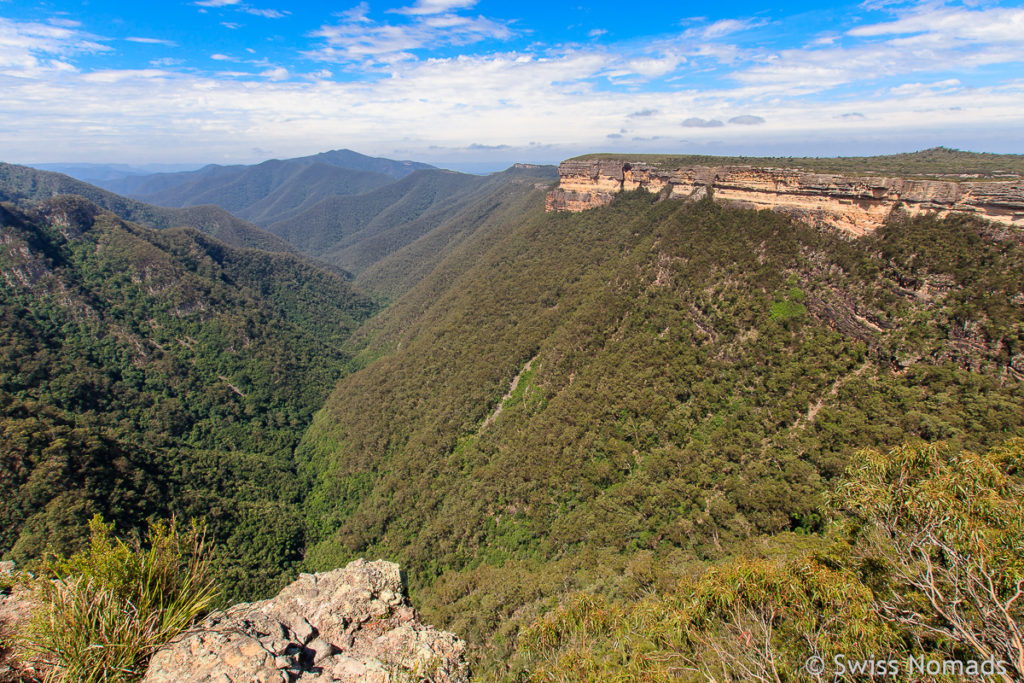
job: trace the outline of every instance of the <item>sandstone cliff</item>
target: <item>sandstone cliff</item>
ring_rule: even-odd
[[[384,683],[427,680],[437,683],[467,683],[469,673],[464,659],[465,643],[453,635],[419,623],[407,598],[398,565],[389,562],[356,560],[344,568],[321,574],[304,574],[271,600],[239,605],[215,614],[156,653],[142,683],[271,683],[298,681]]]
[[[899,206],[911,215],[933,212],[942,216],[958,213],[980,216],[1017,233],[1024,228],[1024,180],[955,182],[944,180],[916,180],[888,177],[869,177],[807,172],[793,169],[730,165],[720,166],[692,166],[664,170],[646,163],[593,159],[564,161],[559,167],[560,185],[547,195],[547,211],[580,211],[609,204],[616,192],[641,188],[670,197],[696,197],[712,187],[716,199],[760,209],[766,208],[784,212],[812,224],[831,227],[854,235],[867,234],[881,226],[895,206]]]

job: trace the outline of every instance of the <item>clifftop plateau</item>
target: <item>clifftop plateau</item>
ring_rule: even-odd
[[[943,216],[953,213],[972,214],[1014,230],[1024,228],[1024,179],[956,182],[950,180],[914,179],[815,172],[791,168],[744,165],[687,165],[671,168],[664,163],[588,157],[568,160],[559,165],[560,186],[548,193],[546,205],[547,211],[580,211],[608,204],[617,192],[643,188],[667,197],[699,198],[711,187],[717,199],[753,208],[781,211],[811,224],[828,227],[856,236],[874,232],[897,206],[912,216],[927,213],[936,213]]]

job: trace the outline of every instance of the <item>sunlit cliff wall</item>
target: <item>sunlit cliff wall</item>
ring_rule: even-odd
[[[713,188],[715,199],[760,209],[765,208],[781,211],[812,224],[834,228],[856,236],[877,230],[897,205],[911,215],[933,212],[942,215],[957,213],[976,215],[1012,229],[1024,229],[1024,180],[959,182],[813,173],[790,169],[743,166],[693,166],[662,170],[644,163],[606,160],[568,160],[559,165],[560,185],[547,195],[547,211],[580,211],[610,203],[615,193],[640,187],[666,196],[683,198],[701,196],[707,187]]]

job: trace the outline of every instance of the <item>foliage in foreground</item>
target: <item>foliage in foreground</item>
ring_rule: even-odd
[[[43,578],[37,583],[39,610],[29,630],[29,649],[39,652],[52,667],[48,680],[61,682],[130,681],[140,678],[151,655],[210,609],[219,593],[210,575],[210,549],[205,540],[205,528],[194,523],[183,529],[176,522],[152,524],[144,544],[136,540],[129,542],[114,538],[111,527],[96,516],[90,526],[92,533],[90,547],[68,558],[49,560]]]
[[[613,600],[579,591],[525,630],[520,640],[519,669],[533,681],[792,680],[826,680],[851,661],[894,660],[904,673],[909,656],[935,662],[1002,660],[1006,672],[1001,680],[1019,680],[1024,671],[1022,587],[1024,583],[1024,486],[1024,440],[1015,439],[983,456],[938,445],[903,446],[886,453],[863,451],[829,501],[840,518],[828,550],[774,560],[740,560],[681,581],[675,589],[636,600]],[[824,672],[812,677],[803,664],[814,656],[823,658]]]

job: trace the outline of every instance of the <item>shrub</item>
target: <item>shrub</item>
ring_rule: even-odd
[[[151,525],[144,544],[137,539],[128,543],[114,537],[112,527],[97,516],[90,522],[91,542],[88,548],[68,558],[49,559],[36,589],[41,607],[28,632],[29,648],[41,654],[51,667],[50,681],[131,681],[140,678],[151,655],[210,609],[217,597],[217,589],[209,574],[209,549],[205,542],[205,527],[194,522],[182,530],[175,521]]]
[[[907,445],[888,452],[864,451],[833,495],[832,505],[845,514],[852,541],[852,558],[875,592],[878,614],[902,626],[916,640],[931,649],[949,649],[971,660],[1002,660],[1010,672],[1002,680],[1020,680],[1024,675],[1024,489],[1020,474],[1024,460],[1024,439],[1014,439],[985,455],[955,449],[943,444]]]

